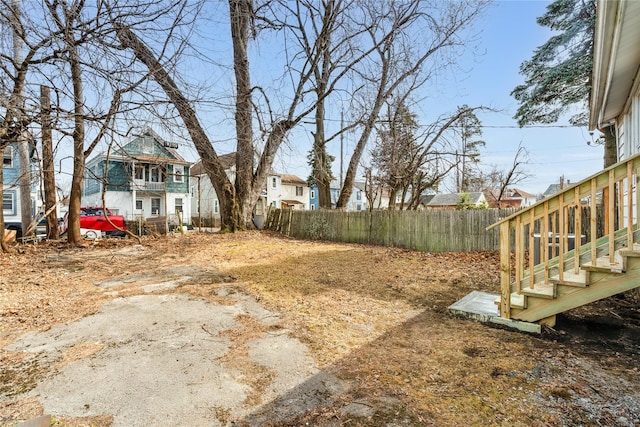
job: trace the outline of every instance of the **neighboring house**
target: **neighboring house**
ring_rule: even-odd
[[[344,210],[351,211],[364,211],[368,210],[368,203],[365,191],[365,182],[354,182],[352,193]],[[335,208],[341,191],[340,182],[337,180],[332,180],[330,189],[331,203],[331,208]]]
[[[311,210],[315,210],[319,209],[319,202],[318,189],[316,185],[312,185],[314,186],[309,187],[309,209]]]
[[[266,201],[266,206],[271,206],[277,208],[290,208],[302,210],[309,210],[310,200],[309,188],[307,182],[303,179],[297,176],[289,174],[279,174],[273,173],[268,176],[265,190],[262,195]]]
[[[517,207],[528,207],[536,203],[537,199],[535,195],[522,190],[517,188],[513,188],[506,191],[506,200],[518,200],[522,203]]]
[[[8,229],[21,230],[21,204],[20,187],[18,182],[20,175],[20,161],[17,143],[9,143],[5,148],[3,158],[2,170],[3,176],[3,197],[2,204],[5,226]],[[35,151],[34,145],[30,142],[30,156],[30,183],[31,214],[34,218],[42,205],[42,201],[40,195],[40,178],[39,165]],[[19,231],[18,235],[22,235]]]
[[[565,183],[563,179],[562,178],[560,183],[552,184],[550,184],[545,191],[541,195],[543,199],[553,195],[570,186],[573,185],[568,179]]]
[[[309,209],[310,202],[309,189],[306,181],[294,175],[272,173],[268,176],[255,207],[254,216],[254,222],[257,227],[261,228],[269,206],[280,208],[291,207],[297,209]],[[200,217],[205,225],[220,226],[220,203],[216,192],[200,161],[191,168],[191,182],[190,189],[192,197],[191,201],[193,220],[196,224]],[[232,152],[218,157],[231,183],[235,184],[236,168],[236,153]]]
[[[613,126],[613,134],[617,136],[617,156],[620,161],[640,152],[640,2],[633,0],[597,0],[596,29],[594,39],[594,63],[592,79],[592,87],[589,102],[589,129],[602,131],[606,128]]]
[[[425,209],[430,201],[435,197],[435,194],[422,194],[420,198],[419,204],[417,208],[418,211],[421,211]]]
[[[466,205],[469,207],[475,207],[479,208],[487,205],[487,200],[482,192],[471,192],[467,193],[459,193],[437,194],[427,203],[426,207],[429,209],[457,209],[462,201],[466,198]]]
[[[518,209],[530,206],[536,203],[536,196],[530,193],[528,193],[522,190],[513,188],[514,189],[507,189],[499,203],[495,196],[489,191],[485,192],[485,197],[490,208],[514,208]]]
[[[142,134],[135,137],[121,148],[113,150],[109,155],[107,168],[107,154],[102,152],[87,162],[82,200],[83,206],[102,206],[102,190],[105,189],[105,205],[115,214],[123,215],[128,220],[161,216],[168,216],[173,220],[180,214],[183,223],[189,223],[191,204],[189,190],[190,162],[186,161],[177,151],[178,145],[164,140],[148,128]]]
[[[201,160],[191,167],[190,173],[191,173],[190,189],[191,193],[191,207],[192,221],[198,224],[197,219],[202,219],[203,223],[212,226],[218,226],[220,222],[220,203],[216,192],[203,166]],[[235,183],[236,163],[236,152],[217,156],[226,173],[231,183]]]

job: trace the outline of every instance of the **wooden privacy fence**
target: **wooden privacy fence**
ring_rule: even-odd
[[[516,212],[514,209],[397,211],[352,212],[333,210],[322,210],[308,211],[288,209],[271,209],[264,228],[300,239],[313,240],[324,240],[349,243],[359,243],[384,246],[392,246],[429,252],[489,250],[499,250],[500,243],[498,229],[486,231],[487,227]]]

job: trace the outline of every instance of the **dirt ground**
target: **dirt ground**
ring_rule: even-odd
[[[451,316],[446,308],[473,290],[497,293],[500,285],[497,252],[454,253],[421,253],[398,249],[292,240],[257,232],[231,234],[196,234],[144,240],[142,246],[132,240],[101,240],[82,248],[69,248],[62,241],[20,246],[14,253],[0,255],[0,425],[10,425],[51,413],[53,426],[174,425],[250,426],[640,426],[640,300],[636,291],[560,315],[556,327],[537,337]]]

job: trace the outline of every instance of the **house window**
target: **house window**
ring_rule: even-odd
[[[143,208],[143,201],[141,199],[137,199],[136,202],[136,210],[142,210]]]
[[[314,204],[311,204],[310,207],[311,210],[315,210],[316,209]]]
[[[310,197],[311,199],[315,199],[316,198],[315,194],[315,190],[310,190]]]
[[[150,181],[153,182],[163,182],[162,175],[161,171],[159,166],[155,166],[151,168],[150,173],[151,177]]]
[[[175,212],[178,213],[183,213],[183,209],[182,198],[176,198],[174,203],[175,205]]]
[[[361,191],[357,191],[356,196],[356,200],[362,200],[362,193]]]
[[[174,182],[180,182],[180,183],[184,182],[184,167],[182,166],[174,166],[174,174],[173,179],[174,177]]]
[[[276,188],[277,186],[277,181],[276,177],[273,177],[272,180],[272,188]]]
[[[3,213],[6,214],[11,215],[15,215],[15,193],[13,192],[5,191],[3,194]]]
[[[3,160],[3,167],[12,168],[13,166],[13,147],[9,146],[7,146],[4,151]]]
[[[160,215],[160,198],[152,198],[151,201],[151,215]]]
[[[216,198],[216,200],[214,200],[214,213],[217,214],[219,213],[219,202]]]
[[[362,205],[361,204],[357,204],[356,206],[356,210],[359,211],[363,210],[362,209]]]
[[[296,186],[296,196],[302,196],[303,194],[303,187],[301,186]]]
[[[144,136],[146,137],[143,137],[142,146],[142,152],[145,154],[153,154],[153,142],[152,138],[148,137]]]
[[[135,179],[144,181],[145,179],[145,166],[143,165],[137,164],[135,167]]]

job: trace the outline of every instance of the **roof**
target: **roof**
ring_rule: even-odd
[[[282,202],[287,204],[290,205],[303,205],[304,203],[304,202],[297,200],[282,200]]]
[[[420,204],[422,204],[424,206],[428,205],[431,200],[435,197],[435,194],[424,194],[420,196]]]
[[[461,200],[463,193],[450,193],[448,194],[436,194],[426,206],[456,206]],[[469,204],[477,204],[484,200],[484,194],[481,192],[469,192],[471,193],[466,193],[469,197]]]
[[[308,182],[299,177],[295,175],[287,174],[282,174],[281,177],[281,181],[282,183],[295,184],[302,184],[306,185],[307,183]]]
[[[118,160],[129,159],[149,162],[157,164],[170,163],[188,165],[192,163],[184,159],[177,151],[178,144],[166,141],[162,138],[150,128],[146,128],[141,133],[136,135],[125,144],[119,148],[114,150],[108,157],[113,160],[118,159]],[[139,142],[141,140],[149,140],[150,138],[162,150],[154,150],[153,154],[142,152]],[[87,165],[94,164],[107,157],[107,152],[102,152],[88,160]]]
[[[236,160],[236,152],[226,154],[218,156],[218,159],[225,170],[228,170],[235,166]],[[204,165],[203,167],[202,161],[199,161],[190,169],[191,175],[200,175],[205,174]]]
[[[356,181],[355,183],[354,181],[353,187],[361,191],[366,192],[366,184],[367,183],[363,182]]]
[[[547,197],[559,192],[564,187],[559,184],[550,184],[542,195],[543,197]]]
[[[535,195],[524,191],[520,189],[514,188],[512,189],[511,190],[511,197],[519,197],[517,196],[524,198],[536,198],[536,196]]]
[[[589,129],[601,129],[608,126],[611,122],[627,111],[630,94],[637,83],[638,67],[640,63],[640,50],[638,46],[640,39],[640,2],[633,0],[598,0],[596,7],[596,26],[594,40],[594,48],[592,86],[589,102]]]

